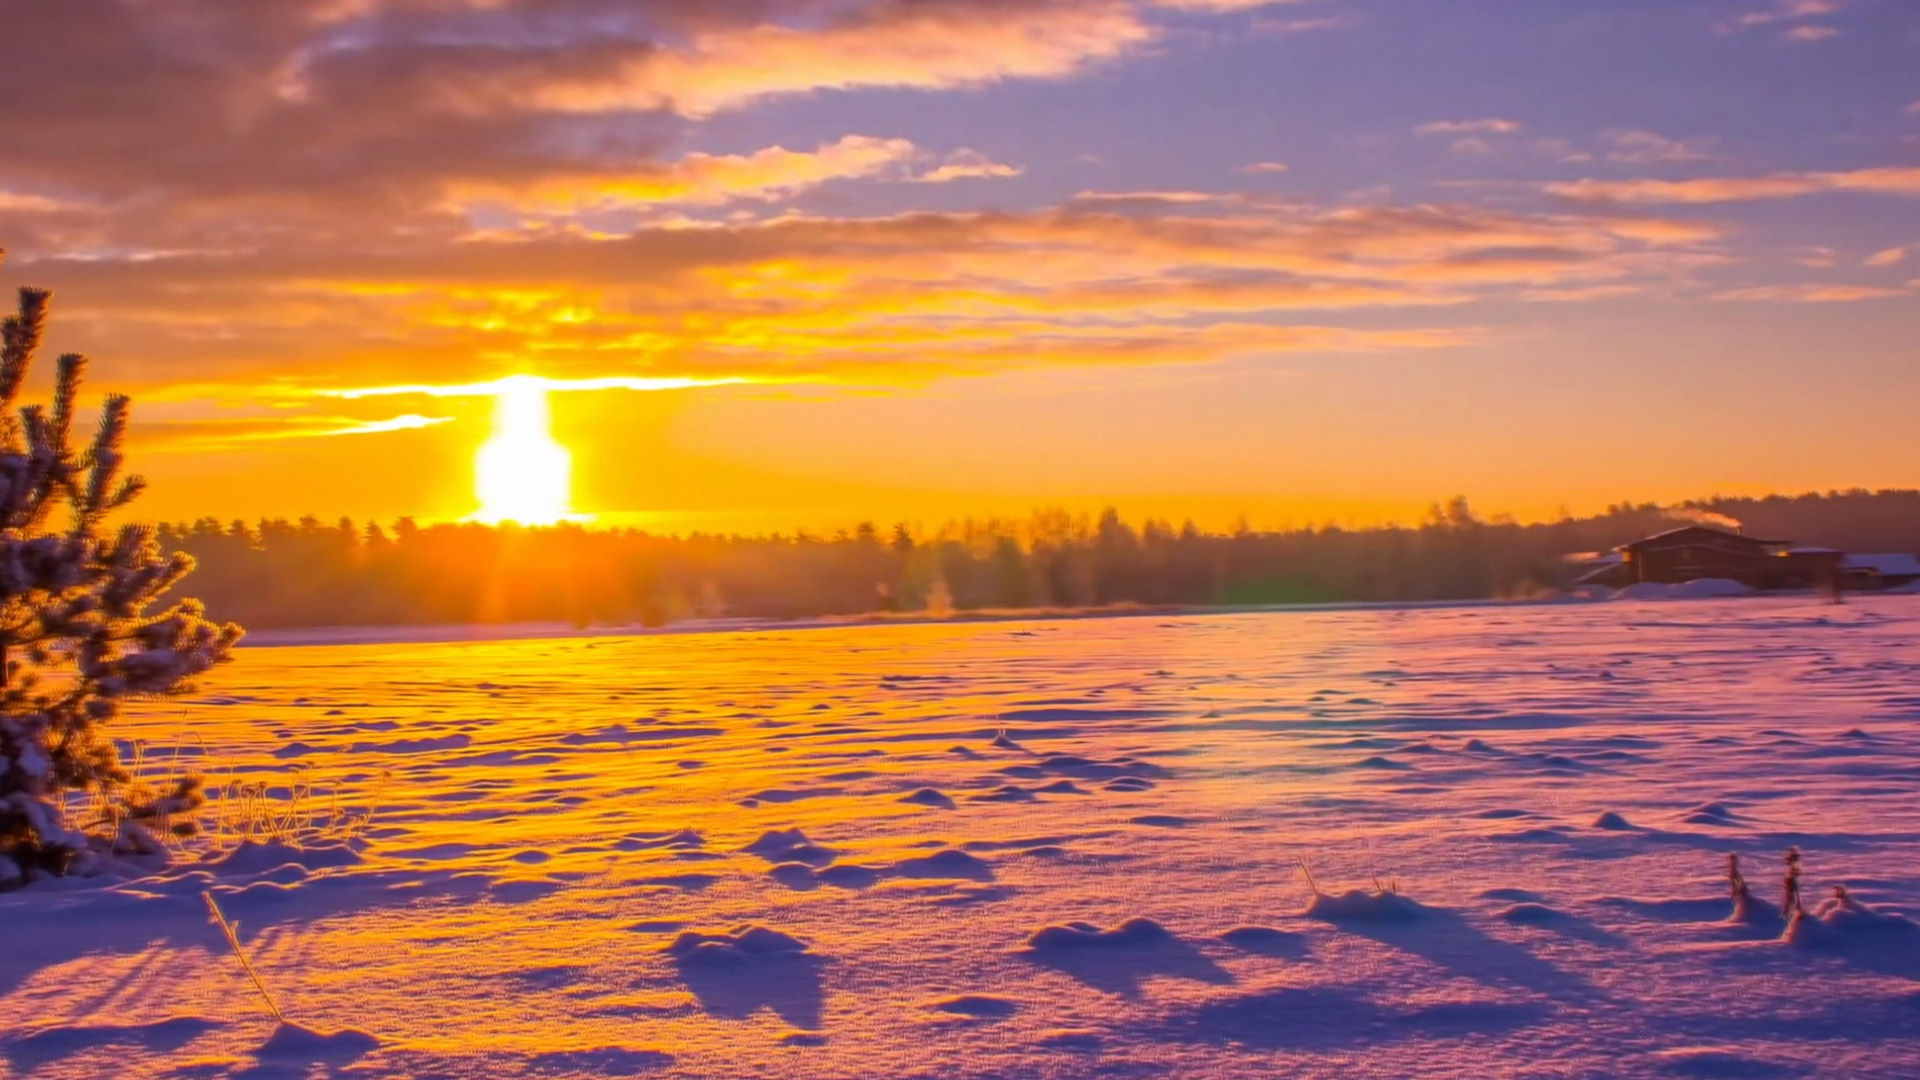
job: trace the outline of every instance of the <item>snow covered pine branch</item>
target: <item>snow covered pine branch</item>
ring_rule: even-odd
[[[127,697],[180,694],[192,677],[229,658],[242,629],[208,621],[198,600],[181,600],[155,615],[146,610],[194,568],[189,555],[162,556],[148,527],[131,523],[109,530],[105,519],[134,499],[145,486],[140,476],[121,476],[130,401],[120,394],[106,398],[92,444],[77,450],[72,443],[75,405],[86,360],[75,353],[59,357],[51,405],[15,406],[44,332],[50,293],[22,287],[17,312],[0,323],[0,888],[16,887],[41,874],[85,873],[116,853],[160,853],[160,832],[192,833],[191,812],[202,803],[199,777],[182,776],[157,789],[130,775],[105,729]]]

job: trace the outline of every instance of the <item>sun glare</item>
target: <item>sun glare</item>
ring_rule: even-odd
[[[551,437],[547,385],[535,376],[517,375],[498,382],[493,434],[476,453],[476,490],[480,503],[479,519],[489,523],[508,521],[531,525],[551,525],[569,516],[571,454]]]

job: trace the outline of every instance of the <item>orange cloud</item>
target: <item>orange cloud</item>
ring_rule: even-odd
[[[570,173],[560,170],[515,184],[474,180],[450,182],[447,195],[457,205],[491,201],[523,209],[568,211],[656,203],[717,204],[740,198],[766,199],[782,197],[837,179],[872,177],[896,170],[921,154],[910,140],[851,135],[807,152],[774,146],[745,155],[692,154],[633,173]]]
[[[1678,162],[1708,160],[1714,156],[1706,150],[1708,140],[1694,139],[1673,139],[1649,131],[1628,129],[1611,131],[1602,134],[1602,141],[1609,146],[1606,156],[1609,161],[1628,163]]]
[[[1785,22],[1791,22],[1838,13],[1842,5],[1838,0],[1776,0],[1771,6],[1748,12],[1723,22],[1719,29],[1724,33],[1732,33]]]
[[[142,421],[134,427],[137,437],[150,449],[176,451],[202,451],[236,447],[251,443],[378,434],[422,429],[453,422],[454,417],[434,417],[411,413],[379,420],[360,420],[344,417],[289,414],[267,417]]]
[[[1157,36],[1136,7],[1121,0],[1039,0],[1021,4],[952,0],[933,0],[922,5],[893,5],[805,31],[771,22],[693,34],[685,47],[637,50],[605,71],[574,77],[563,71],[543,71],[544,81],[525,90],[528,103],[559,110],[669,109],[687,116],[702,116],[768,96],[805,91],[867,87],[942,88],[980,85],[1012,78],[1056,78],[1078,72],[1091,63],[1120,56]]]
[[[67,205],[58,200],[42,195],[0,189],[0,212],[49,213],[62,209]]]
[[[1755,287],[1718,293],[1713,299],[1725,301],[1811,303],[1850,303],[1871,300],[1910,296],[1908,290],[1871,286],[1814,283]]]
[[[1809,25],[1792,28],[1782,35],[1788,40],[1800,43],[1812,43],[1826,40],[1839,35],[1841,31],[1830,26]]]
[[[1519,121],[1495,118],[1436,121],[1424,124],[1415,129],[1418,134],[1429,135],[1499,135],[1516,134],[1523,128]]]
[[[1542,189],[1554,195],[1585,202],[1608,202],[1697,204],[1778,199],[1828,193],[1861,193],[1920,197],[1920,167],[1880,167],[1841,172],[1782,173],[1763,177],[1731,177],[1679,180],[1634,179],[1617,181],[1592,179],[1544,184]]]
[[[312,399],[316,390],[478,384],[519,370],[558,379],[669,381],[674,386],[730,381],[848,381],[899,384],[1014,367],[1108,363],[1205,363],[1254,352],[1435,347],[1473,339],[1470,317],[1388,333],[1354,321],[1361,310],[1456,311],[1483,300],[1564,302],[1578,290],[1673,281],[1718,264],[1712,225],[1622,213],[1529,213],[1450,205],[1312,205],[1243,194],[1179,192],[1085,193],[1060,206],[1029,211],[916,213],[859,218],[792,215],[763,220],[655,224],[616,236],[590,233],[561,218],[480,239],[430,235],[366,248],[243,250],[127,261],[44,262],[21,271],[61,291],[66,345],[104,356],[138,356],[149,388],[164,397]]]
[[[1613,299],[1642,294],[1646,290],[1640,285],[1596,285],[1592,286],[1528,290],[1524,295],[1527,299],[1544,302],[1559,302],[1574,303]]]
[[[525,380],[523,375],[481,382],[446,384],[424,384],[416,383],[320,391],[320,396],[351,400],[385,396],[486,397],[500,394],[514,379]],[[747,380],[736,378],[701,379],[678,377],[655,378],[628,376],[562,379],[544,378],[539,381],[549,391],[588,391],[618,389],[645,392],[738,384]]]
[[[1179,10],[1220,13],[1233,12],[1305,2],[1311,0],[1151,0],[1158,7]]]
[[[976,150],[962,149],[951,153],[943,164],[915,178],[920,183],[942,183],[965,179],[996,178],[1009,178],[1018,176],[1025,172],[1024,168],[997,162]]]

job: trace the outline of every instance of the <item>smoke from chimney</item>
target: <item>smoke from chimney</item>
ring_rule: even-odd
[[[1670,519],[1691,524],[1722,529],[1738,533],[1743,533],[1743,523],[1732,517],[1705,509],[1690,507],[1669,507],[1663,513]]]

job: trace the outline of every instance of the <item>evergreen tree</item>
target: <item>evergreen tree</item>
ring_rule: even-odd
[[[162,555],[150,527],[130,524],[109,530],[106,518],[132,501],[145,486],[140,476],[121,476],[130,401],[120,394],[107,397],[92,444],[77,450],[70,439],[85,360],[75,353],[59,357],[51,407],[15,405],[43,335],[50,293],[23,287],[15,314],[0,322],[0,888],[23,883],[37,870],[56,874],[84,869],[104,852],[159,852],[158,831],[191,832],[190,812],[202,802],[198,777],[184,776],[157,790],[139,782],[125,769],[105,728],[127,698],[179,694],[191,677],[226,659],[242,630],[206,621],[199,601],[182,600],[156,615],[146,610],[194,567],[187,554]],[[75,803],[86,798],[102,811],[95,820],[74,820]]]

